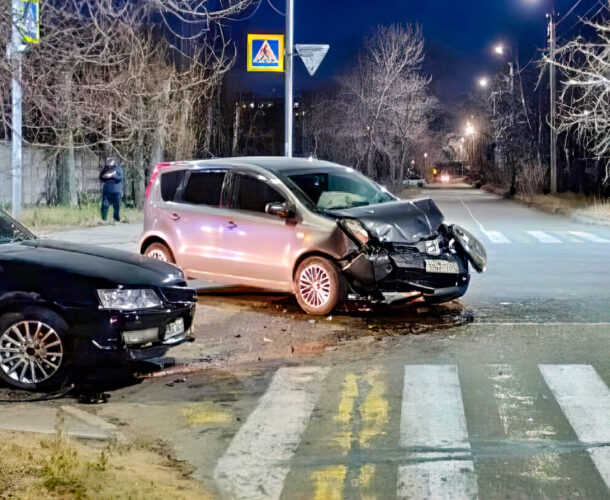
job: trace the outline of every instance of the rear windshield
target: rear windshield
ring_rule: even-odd
[[[191,172],[187,184],[185,188],[183,197],[184,201],[188,203],[212,206],[220,206],[221,194],[225,176],[225,172]]]
[[[179,170],[165,173],[161,175],[161,196],[164,201],[173,201],[175,197],[176,192],[184,177],[185,170]]]

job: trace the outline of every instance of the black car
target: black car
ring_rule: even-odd
[[[188,288],[182,272],[176,266],[126,252],[105,248],[40,239],[5,213],[0,211],[0,380],[20,389],[45,389],[57,386],[66,380],[70,367],[110,361],[144,360],[163,356],[168,348],[188,340],[197,298],[195,290]]]

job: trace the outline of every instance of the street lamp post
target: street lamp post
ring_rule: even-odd
[[[285,68],[285,157],[292,158],[293,153],[293,64],[294,56],[294,0],[286,0],[286,38],[285,51],[286,55]]]

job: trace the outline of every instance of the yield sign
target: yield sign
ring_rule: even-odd
[[[295,48],[298,54],[301,58],[306,68],[311,76],[315,74],[322,61],[325,57],[329,49],[329,45],[317,44],[296,44]]]

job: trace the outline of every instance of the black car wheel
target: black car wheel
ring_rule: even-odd
[[[153,243],[147,247],[144,253],[145,256],[158,260],[174,264],[175,260],[170,250],[164,244],[160,243]]]
[[[0,379],[16,388],[30,390],[48,389],[59,387],[66,379],[69,354],[66,336],[68,329],[68,325],[59,315],[47,309],[38,307],[28,307],[19,312],[3,314],[0,318]]]

